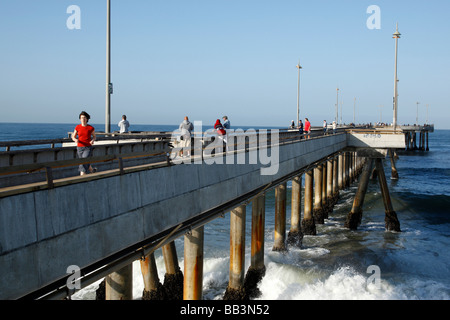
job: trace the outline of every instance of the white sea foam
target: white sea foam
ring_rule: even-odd
[[[350,267],[341,267],[325,277],[319,273],[315,272],[308,273],[303,270],[286,265],[282,265],[274,263],[269,263],[266,274],[260,284],[260,289],[262,294],[258,299],[269,300],[391,300],[414,299],[441,299],[445,300],[449,298],[449,294],[447,288],[442,284],[432,281],[422,281],[418,280],[408,285],[404,284],[395,285],[386,281],[382,280],[379,287],[372,283],[367,283],[368,275],[359,273]]]

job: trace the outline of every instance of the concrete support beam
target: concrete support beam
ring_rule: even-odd
[[[371,174],[373,165],[373,159],[369,159],[369,160],[366,164],[362,173],[357,192],[354,199],[353,204],[351,211],[348,215],[345,223],[345,227],[355,231],[361,222],[363,209],[362,211],[364,200]]]
[[[164,259],[166,272],[164,279],[164,286],[166,293],[166,298],[169,300],[183,300],[183,275],[179,266],[175,243],[173,241],[162,247],[162,251]]]
[[[391,179],[393,179],[395,180],[399,178],[399,176],[396,168],[394,156],[394,153],[392,149],[389,149],[388,153],[389,153],[390,160],[391,166]]]
[[[131,264],[115,272],[111,273],[110,275],[106,276],[105,283],[105,294],[106,300],[132,300],[132,264]]]
[[[327,193],[327,164],[326,162],[321,165],[322,171],[321,193],[322,207],[323,215],[324,219],[327,219],[328,217],[328,212]]]
[[[327,166],[327,174],[326,185],[327,183],[326,192],[326,198],[327,208],[326,206],[327,217],[333,210],[334,205],[335,205],[334,201],[333,192],[333,159],[329,159],[326,164]]]
[[[184,281],[183,300],[201,300],[202,298],[203,263],[204,233],[204,227],[202,226],[191,231],[191,233],[184,236]]]
[[[241,205],[230,212],[230,255],[229,278],[229,283],[224,296],[224,300],[244,300],[246,297],[244,287],[244,276],[245,254],[245,232],[246,210],[246,205]]]
[[[345,152],[343,156],[343,188],[347,189],[349,185],[349,161],[348,152]]]
[[[333,159],[333,190],[334,204],[338,201],[339,195],[339,181],[338,177],[339,157],[337,156],[336,155]]]
[[[344,156],[341,152],[338,157],[338,190],[339,190],[343,189],[344,185],[343,183],[344,169]]]
[[[322,204],[322,184],[323,182],[322,165],[320,165],[315,168],[314,169],[314,205],[313,214],[314,220],[316,224],[323,224],[324,222],[324,216]]]
[[[395,231],[400,232],[400,224],[397,217],[396,213],[393,208],[389,193],[389,191],[386,180],[384,172],[383,164],[382,163],[382,159],[376,159],[376,167],[378,175],[378,179],[380,187],[385,208],[385,226],[386,230],[391,231]]]
[[[260,293],[257,285],[264,275],[265,274],[264,255],[264,241],[265,219],[265,195],[263,194],[254,198],[252,202],[252,223],[251,246],[251,263],[245,278],[244,285],[246,293],[249,298],[256,298]]]
[[[304,217],[302,221],[302,233],[305,235],[316,235],[316,229],[312,211],[313,205],[313,171],[312,170],[305,172],[305,180],[304,203]]]
[[[276,201],[275,206],[275,230],[273,251],[287,251],[285,243],[286,238],[285,234],[286,226],[286,191],[287,187],[286,182],[281,184],[275,188],[275,197]]]
[[[157,269],[154,254],[153,252],[143,259],[140,260],[141,271],[143,276],[144,288],[142,298],[144,300],[165,300],[165,290],[160,282]]]
[[[292,180],[291,197],[291,224],[287,242],[291,245],[295,245],[301,247],[303,235],[301,231],[301,225],[300,227],[301,219],[301,185],[302,175],[296,177]]]

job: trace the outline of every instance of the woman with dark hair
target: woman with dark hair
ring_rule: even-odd
[[[72,135],[72,139],[77,145],[77,154],[79,158],[87,158],[92,156],[93,145],[96,138],[95,131],[94,127],[87,124],[91,116],[86,112],[82,111],[79,116],[81,124],[77,125]],[[89,164],[81,164],[79,167],[80,175],[83,175],[89,172],[92,173],[96,171],[96,168],[94,168]]]

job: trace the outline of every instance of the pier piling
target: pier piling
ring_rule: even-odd
[[[264,275],[265,274],[264,255],[264,241],[265,219],[265,195],[263,194],[254,198],[252,202],[252,220],[251,231],[252,229],[251,238],[251,263],[246,275],[244,282],[244,285],[246,293],[249,298],[254,298],[259,296],[260,292],[257,285]]]
[[[143,300],[165,300],[165,290],[159,279],[155,259],[153,252],[147,256],[143,259],[140,260],[141,271],[143,276],[144,287],[142,297]]]
[[[399,178],[395,163],[394,154],[393,150],[391,149],[388,150],[390,159],[391,167],[391,179],[397,179]]]
[[[173,241],[162,247],[162,251],[164,259],[166,271],[163,285],[165,289],[166,293],[166,298],[169,300],[183,300],[183,273],[182,273],[178,263],[178,259],[175,245],[174,241]]]
[[[323,182],[322,165],[320,165],[315,168],[314,169],[314,203],[313,214],[314,220],[316,224],[324,224],[324,216],[322,204],[322,186]]]
[[[285,243],[286,238],[285,234],[286,226],[286,187],[287,189],[286,181],[275,188],[275,196],[276,200],[275,207],[275,227],[274,242],[273,251],[287,251]]]
[[[322,210],[324,219],[326,219],[328,218],[327,197],[327,163],[325,162],[321,165],[322,171],[322,177],[321,194]]]
[[[105,294],[106,300],[132,300],[132,264],[129,264],[121,269],[106,276],[105,283]]]
[[[327,167],[326,184],[326,211],[327,219],[330,213],[332,213],[334,204],[333,189],[333,159],[329,159],[326,163]]]
[[[202,226],[193,230],[184,236],[184,277],[183,300],[202,300],[203,266],[204,231],[204,227]]]
[[[244,275],[245,253],[245,231],[246,209],[246,205],[241,205],[230,212],[230,256],[229,279],[229,283],[224,296],[223,300],[244,300],[246,297],[244,286]]]
[[[386,230],[391,231],[396,231],[400,232],[400,224],[397,217],[396,213],[393,208],[385,176],[382,161],[383,160],[379,158],[375,160],[379,183],[385,208],[385,226]]]
[[[290,229],[288,235],[287,243],[291,245],[295,245],[296,246],[301,247],[303,235],[301,231],[300,222],[301,224],[301,187],[302,175],[296,177],[292,180],[291,197],[291,224]]]
[[[333,206],[336,204],[339,198],[338,176],[338,169],[339,163],[338,165],[339,159],[338,155],[333,158]]]
[[[305,173],[305,180],[304,203],[304,216],[302,222],[302,233],[305,235],[316,235],[316,229],[314,220],[312,212],[313,198],[313,172],[314,171],[310,170]]]
[[[343,189],[343,185],[344,165],[343,161],[344,157],[342,153],[338,155],[338,190],[339,190]]]
[[[373,163],[373,159],[369,159],[364,168],[359,183],[357,192],[354,199],[353,204],[351,211],[348,215],[345,223],[345,227],[351,230],[356,230],[358,226],[361,222],[362,216],[362,212],[363,212],[362,208],[364,201],[365,195],[367,191],[368,184],[372,170]]]

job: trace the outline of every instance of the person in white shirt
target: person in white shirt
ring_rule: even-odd
[[[127,118],[125,114],[124,116],[123,114],[122,119],[118,124],[118,125],[120,129],[119,133],[128,133],[128,129],[130,126],[129,121],[128,123]]]

